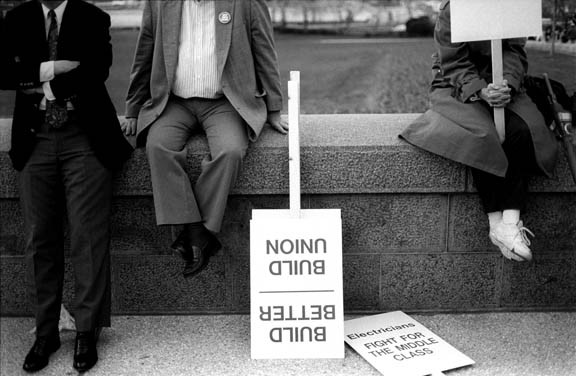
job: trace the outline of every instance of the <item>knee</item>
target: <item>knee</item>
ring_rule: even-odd
[[[523,121],[519,119],[518,121],[514,122],[510,122],[510,126],[511,130],[509,135],[506,136],[509,140],[509,143],[519,146],[523,145],[527,145],[532,142],[532,138],[530,130],[527,124]]]
[[[523,126],[517,128],[516,133],[516,137],[525,142],[530,141],[531,141],[531,133],[529,128],[524,122]]]
[[[168,146],[166,142],[164,142],[163,138],[158,136],[159,135],[153,136],[149,135],[146,142],[146,153],[149,158],[154,158],[166,154],[169,150]]]

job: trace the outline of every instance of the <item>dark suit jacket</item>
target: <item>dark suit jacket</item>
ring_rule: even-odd
[[[50,84],[55,97],[73,102],[80,124],[88,135],[98,159],[107,167],[111,169],[119,167],[130,155],[132,148],[122,134],[114,107],[107,92],[105,85],[112,62],[112,52],[109,33],[110,19],[108,15],[96,7],[81,0],[69,0],[64,13],[58,40],[58,59],[80,61],[80,66],[72,71],[55,77]],[[41,63],[48,60],[48,49],[43,12],[39,0],[34,0],[21,4],[7,13],[4,23],[2,53],[2,76],[0,83],[3,89],[18,90],[16,100],[12,128],[12,142],[10,155],[15,169],[19,170],[23,168],[34,148],[36,131],[43,121],[39,111],[39,105],[42,95],[25,95],[19,90],[40,86],[39,75]]]

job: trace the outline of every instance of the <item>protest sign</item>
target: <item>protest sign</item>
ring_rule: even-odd
[[[497,85],[502,85],[503,78],[502,39],[537,36],[542,34],[542,5],[540,0],[450,0],[451,39],[453,43],[486,40],[491,40],[492,66],[492,82]],[[494,108],[494,120],[501,143],[505,140],[504,108]]]
[[[290,209],[253,210],[250,227],[251,323],[251,356],[255,359],[280,358],[344,358],[344,344],[342,340],[344,333],[342,277],[342,250],[341,215],[339,209],[300,209],[299,114],[299,75],[292,71],[289,86],[289,156],[290,178]]]
[[[489,40],[538,36],[542,34],[542,5],[541,0],[450,0],[452,42],[459,42]]]
[[[379,371],[386,376],[419,376],[440,374],[444,371],[474,364],[474,361],[456,349],[411,317],[400,311],[387,313],[345,321],[345,341]]]

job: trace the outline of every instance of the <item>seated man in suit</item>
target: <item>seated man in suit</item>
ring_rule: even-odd
[[[282,101],[278,68],[270,17],[264,0],[237,0],[195,1],[146,1],[127,97],[126,122],[122,125],[127,135],[137,134],[137,144],[145,144],[150,164],[157,225],[182,225],[172,248],[183,256],[186,263],[183,273],[185,277],[193,276],[206,266],[209,258],[222,246],[215,235],[220,229],[227,198],[242,164],[249,142],[256,140],[266,121],[280,133],[287,133],[287,124],[279,119]],[[193,188],[185,170],[187,150],[186,145],[192,134],[201,130],[205,131],[211,154],[203,161],[201,174]]]
[[[92,368],[97,361],[96,343],[100,327],[110,326],[110,221],[112,186],[112,170],[118,168],[133,150],[123,136],[114,108],[104,85],[112,59],[109,31],[110,19],[106,13],[81,0],[34,0],[20,4],[6,14],[3,31],[1,89],[17,90],[13,120],[10,156],[15,169],[20,170],[20,195],[26,231],[26,260],[29,268],[30,288],[36,319],[36,339],[23,364],[24,371],[35,372],[47,366],[50,355],[60,347],[58,328],[64,281],[64,240],[63,215],[67,212],[76,291],[73,310],[77,331],[73,362],[74,368],[81,372]]]

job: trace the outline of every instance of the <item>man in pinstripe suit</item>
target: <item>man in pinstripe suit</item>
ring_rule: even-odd
[[[264,0],[206,0],[156,1],[146,0],[127,98],[126,120],[122,125],[127,136],[136,133],[138,145],[145,144],[150,164],[157,225],[182,225],[172,247],[187,262],[183,273],[185,277],[194,276],[205,267],[209,259],[222,246],[215,235],[220,229],[228,195],[242,164],[249,142],[256,140],[266,122],[281,133],[287,133],[287,124],[279,119],[282,102],[277,57],[274,46],[270,17]],[[193,188],[185,171],[187,150],[186,145],[191,135],[198,131],[205,131],[211,154],[202,162],[202,171]]]

